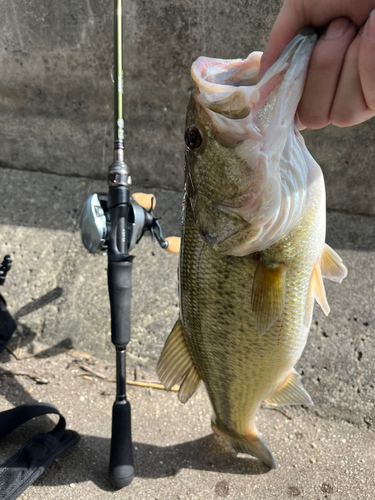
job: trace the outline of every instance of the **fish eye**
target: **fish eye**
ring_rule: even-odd
[[[192,150],[196,149],[201,145],[202,141],[202,135],[200,131],[195,125],[190,125],[192,126],[189,126],[185,133],[185,142],[188,148]]]

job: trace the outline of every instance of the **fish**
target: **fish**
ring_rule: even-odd
[[[303,89],[310,56],[317,38],[314,30],[307,28],[299,33],[284,50],[279,58],[258,82],[261,52],[253,52],[245,59],[228,60],[200,57],[193,63],[191,70],[194,87],[187,109],[185,139],[186,146],[185,183],[183,196],[181,249],[179,264],[179,317],[163,348],[157,367],[158,376],[167,390],[179,383],[178,399],[185,403],[196,390],[200,382],[204,382],[213,410],[212,429],[227,439],[235,451],[251,455],[270,468],[277,467],[274,458],[257,428],[255,418],[260,405],[313,405],[295,366],[305,347],[312,319],[314,301],[318,302],[326,315],[330,311],[324,287],[323,277],[340,283],[347,275],[347,270],[338,254],[325,243],[326,225],[326,197],[322,171],[307,149],[297,126],[296,111]]]

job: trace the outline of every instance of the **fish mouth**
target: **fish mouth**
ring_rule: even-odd
[[[245,59],[228,60],[203,57],[198,58],[193,64],[191,70],[191,75],[199,90],[199,95],[197,98],[206,108],[212,111],[228,118],[237,119],[245,118],[250,112],[255,103],[259,101],[259,93],[256,87],[262,54],[261,52],[253,52]]]
[[[311,53],[318,37],[312,28],[305,28],[289,43],[275,63],[266,72],[257,85],[260,95],[259,100],[253,109],[254,124],[263,135],[268,136],[268,142],[276,139],[276,135],[283,140],[277,140],[272,150],[279,149],[294,122],[296,110],[302,94]],[[266,142],[265,147],[270,146]]]
[[[315,31],[311,28],[305,28],[292,40],[284,50],[277,61],[272,65],[258,82],[258,76],[262,52],[253,52],[245,59],[228,60],[203,57],[198,58],[193,64],[191,70],[191,75],[199,91],[197,100],[208,109],[227,118],[238,119],[246,118],[250,113],[257,115],[265,106],[269,106],[271,98],[277,92],[280,105],[282,100],[286,101],[277,114],[284,113],[293,119],[303,89],[303,85],[311,52],[317,38]],[[283,122],[290,121],[284,115]],[[290,112],[285,112],[288,107]]]
[[[216,92],[220,94],[225,94],[233,91],[232,87],[252,86],[256,84],[258,79],[258,75],[262,54],[262,52],[253,52],[245,59],[226,60],[222,59],[217,59],[206,57],[199,57],[193,64],[191,70],[191,76],[200,89],[209,92]]]

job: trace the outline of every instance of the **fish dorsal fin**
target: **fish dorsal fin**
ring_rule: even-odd
[[[311,291],[312,295],[320,305],[323,311],[327,317],[330,312],[330,308],[327,301],[326,295],[321,269],[320,261],[319,259],[313,270],[310,283]]]
[[[274,323],[281,315],[284,308],[285,300],[285,286],[286,266],[279,264],[275,264],[267,266],[261,258],[255,271],[252,294],[252,309],[254,313],[255,321],[255,325],[259,336],[262,336]]]
[[[166,342],[157,366],[157,372],[160,380],[168,391],[176,384],[181,384],[178,397],[182,403],[186,402],[198,387],[200,381],[200,377],[194,365],[185,341],[181,320],[179,319],[176,323]]]
[[[343,263],[339,255],[329,246],[326,243],[321,257],[321,270],[323,278],[326,278],[339,283],[347,276],[347,269]]]
[[[276,406],[283,405],[295,405],[299,404],[308,405],[313,405],[311,398],[303,386],[301,382],[301,377],[293,368],[292,370],[286,379],[278,389],[275,393],[265,400],[266,403]]]

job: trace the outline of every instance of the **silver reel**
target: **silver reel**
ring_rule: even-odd
[[[80,225],[82,241],[86,249],[92,254],[101,253],[105,253],[107,249],[107,240],[109,233],[109,227],[110,222],[107,211],[107,194],[101,193],[93,193],[87,200],[82,211],[80,221]],[[146,220],[146,214],[145,209],[141,206],[131,197],[129,218],[127,229],[129,233],[129,247],[128,251],[132,250],[143,234]]]

